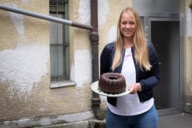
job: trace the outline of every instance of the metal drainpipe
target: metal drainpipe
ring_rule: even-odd
[[[92,48],[92,79],[93,81],[97,81],[99,77],[98,59],[98,46],[99,42],[98,44],[99,39],[98,30],[98,0],[91,0],[90,9],[91,7],[91,26],[93,26],[93,29],[91,33],[90,32],[90,37]],[[100,105],[100,96],[94,92],[92,92],[92,107],[94,114],[96,118],[96,119],[101,120],[103,120],[103,116],[101,112]]]

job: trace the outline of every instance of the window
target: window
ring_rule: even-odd
[[[51,82],[56,82],[60,81],[69,80],[69,29],[68,31],[69,27],[70,26],[54,22],[50,22],[50,55],[51,73]],[[59,18],[68,19],[68,0],[49,0],[50,17],[51,16],[57,17]]]

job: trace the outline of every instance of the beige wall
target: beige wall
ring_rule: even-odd
[[[190,0],[186,0],[186,6],[185,10],[186,12],[186,16],[185,37],[184,47],[185,63],[184,68],[185,74],[185,78],[184,80],[185,86],[184,90],[185,94],[184,96],[186,101],[184,102],[189,103],[192,105],[192,57],[191,59],[192,51],[192,33],[191,35],[192,31],[192,25],[191,21],[192,17],[191,9],[189,9],[189,5],[192,1]]]
[[[0,83],[1,87],[0,92],[1,99],[0,100],[0,121],[12,120],[17,119],[34,117],[61,114],[73,113],[90,110],[90,97],[91,91],[87,83],[86,87],[78,89],[74,86],[70,87],[55,89],[49,89],[50,82],[49,47],[49,21],[42,20],[30,17],[20,14],[14,14],[7,11],[0,10],[0,26],[1,30],[0,39],[1,44],[0,47],[0,55],[1,69],[1,74]],[[8,6],[48,15],[49,13],[49,1],[30,1],[30,0],[23,2],[20,0],[9,1],[7,0],[2,0],[0,3]]]
[[[41,115],[45,115],[53,108],[52,106],[50,110],[45,108],[49,108],[50,100],[46,98],[46,96],[50,97],[48,92],[49,88],[49,26],[49,22],[26,16],[6,11],[0,10],[0,32],[1,30],[0,39],[1,44],[0,47],[0,63],[1,67],[0,72],[0,83],[1,87],[0,92],[0,121],[10,120],[17,119],[24,117],[32,117]],[[39,13],[45,14],[49,14],[48,9],[48,2],[42,1],[37,2],[27,1],[23,2],[20,0],[1,0],[0,3],[7,6],[33,11]],[[42,10],[42,4],[44,7]]]
[[[1,87],[0,92],[0,122],[6,121],[17,120],[24,118],[30,119],[34,117],[45,117],[53,115],[63,115],[82,112],[91,111],[91,104],[92,92],[89,85],[92,83],[91,58],[91,47],[89,37],[90,31],[72,27],[70,27],[70,76],[72,81],[76,82],[76,86],[66,87],[54,89],[49,89],[50,80],[49,33],[49,21],[47,21],[11,12],[0,10],[0,32],[1,30],[0,39],[0,83]],[[130,0],[121,1],[117,0],[110,1],[108,0],[98,0],[99,6],[99,38],[100,36],[99,45],[99,55],[104,45],[114,40],[115,30],[119,13],[126,6],[131,4]],[[46,15],[49,15],[49,1],[31,0],[1,0],[0,4],[30,11]],[[69,0],[69,17],[72,21],[90,25],[90,4],[88,0]],[[106,109],[106,99],[102,96],[102,103],[101,108]]]
[[[42,20],[30,17],[20,14],[15,14],[5,11],[0,10],[0,26],[1,30],[0,39],[1,44],[0,49],[0,54],[1,68],[5,68],[2,72],[0,82],[1,87],[0,94],[1,97],[0,102],[0,121],[12,120],[16,119],[35,117],[42,117],[50,115],[66,114],[80,112],[90,110],[90,97],[91,91],[89,86],[90,82],[88,83],[83,83],[82,88],[70,87],[55,89],[49,89],[50,82],[49,47],[49,21]],[[49,1],[42,1],[26,0],[22,2],[22,0],[17,0],[11,1],[5,0],[1,0],[0,3],[8,6],[48,15],[49,13]],[[74,49],[88,49],[89,44],[88,39],[88,31],[79,36],[85,36],[80,39],[83,44],[76,43],[81,46],[84,46],[81,48],[79,47]],[[74,33],[74,43],[76,41],[79,34]],[[73,46],[77,47],[76,45]]]

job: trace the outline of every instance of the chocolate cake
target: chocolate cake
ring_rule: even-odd
[[[123,75],[119,73],[105,73],[103,74],[102,74],[99,80],[99,85],[98,85],[100,90],[106,93],[111,94],[118,94],[124,92],[126,88],[126,84],[125,79]]]

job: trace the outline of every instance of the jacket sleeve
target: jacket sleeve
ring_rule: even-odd
[[[110,46],[108,43],[104,48],[100,56],[100,75],[104,74],[102,73],[110,72],[110,68],[111,70],[110,66],[111,67],[110,61],[111,51]]]
[[[149,57],[149,61],[151,65],[152,66],[150,71],[148,71],[148,78],[140,80],[140,83],[142,87],[142,91],[147,90],[152,88],[156,85],[157,85],[160,79],[159,64],[158,57],[155,49],[152,43],[150,42],[148,43]]]

